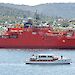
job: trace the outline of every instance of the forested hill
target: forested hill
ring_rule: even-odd
[[[6,3],[8,4],[0,3],[0,15],[16,15],[14,16],[19,15],[29,15],[30,16],[31,15],[32,16],[35,12],[37,9],[38,13],[49,16],[54,16],[54,17],[58,16],[70,18],[74,18],[75,16],[75,3],[52,3],[42,4],[34,6],[21,5],[11,4]]]

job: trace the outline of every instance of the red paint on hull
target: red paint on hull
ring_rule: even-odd
[[[8,37],[10,38],[6,37],[8,38],[3,37],[5,38],[0,38],[0,48],[25,48],[30,49],[28,48],[37,49],[42,49],[57,48],[75,48],[75,32],[74,35],[71,37],[67,37],[63,35],[59,35],[59,32],[57,35],[52,33],[52,32],[53,31],[49,32],[48,33],[49,29],[34,29],[36,30],[32,29],[20,29],[21,31],[21,32],[17,31],[19,32],[11,32],[11,30],[17,30],[15,29],[10,29],[7,36],[12,36],[12,34],[16,34],[15,35],[17,34],[17,37],[15,38]],[[23,33],[22,31],[23,30]]]

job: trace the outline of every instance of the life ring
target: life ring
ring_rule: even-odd
[[[63,40],[61,41],[64,43],[67,41]]]

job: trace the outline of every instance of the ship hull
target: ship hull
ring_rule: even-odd
[[[61,59],[63,60],[59,59],[61,60],[51,61],[46,61],[48,62],[44,61],[26,61],[26,64],[70,64],[71,63],[71,59]]]
[[[37,32],[33,33],[32,31],[24,31],[26,32],[19,33],[17,38],[0,38],[0,48],[19,48],[34,49],[57,49],[55,48],[60,49],[75,49],[75,35],[72,37],[57,36],[48,35],[50,36],[45,35],[45,32],[43,35],[41,32]]]
[[[66,38],[64,43],[63,41],[62,43],[63,40],[56,37],[56,38],[49,40],[51,39],[45,40],[39,39],[41,40],[38,39],[34,40],[29,38],[27,39],[21,39],[23,38],[15,39],[0,39],[0,48],[20,48],[33,49],[75,49],[75,40],[71,40],[73,39],[69,40],[72,42],[69,42]],[[49,38],[51,38],[50,36]],[[34,38],[35,38],[35,37],[34,36]]]

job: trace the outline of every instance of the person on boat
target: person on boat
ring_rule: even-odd
[[[63,56],[61,56],[61,59],[63,59]]]
[[[35,54],[31,55],[34,56],[34,55]]]

